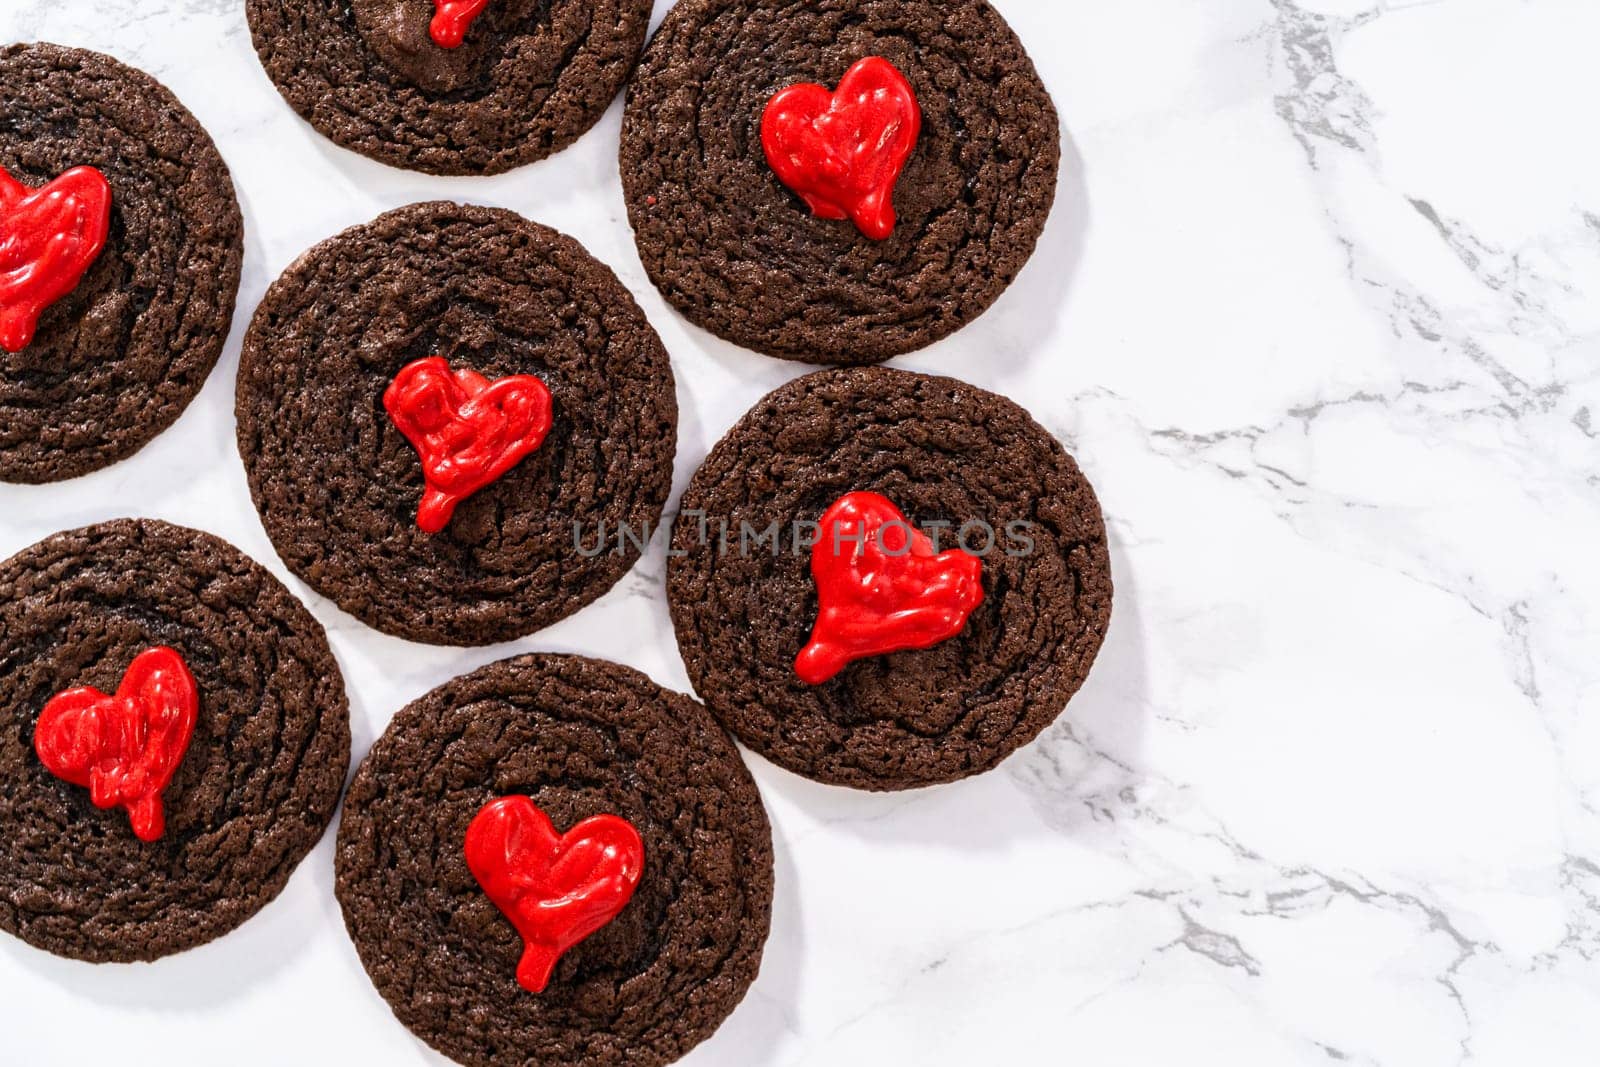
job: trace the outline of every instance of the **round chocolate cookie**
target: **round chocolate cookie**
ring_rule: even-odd
[[[0,346],[0,480],[40,484],[79,476],[128,457],[173,423],[199,391],[221,353],[231,322],[241,269],[243,224],[229,172],[208,135],[169,91],[145,74],[101,54],[46,43],[0,48],[0,169],[31,192],[79,166],[99,169],[111,188],[110,230],[102,250],[71,292],[45,307],[31,341],[14,353]],[[5,258],[7,273],[19,265]]]
[[[628,94],[620,171],[643,265],[665,296],[693,322],[737,344],[783,358],[833,364],[870,364],[932,343],[974,320],[1006,290],[1031,255],[1053,203],[1061,148],[1057,114],[1023,47],[1003,19],[984,0],[878,0],[801,4],[780,0],[679,0],[650,44]],[[868,57],[886,58],[911,83],[921,112],[921,134],[892,195],[898,220],[888,240],[872,240],[849,221],[815,217],[800,196],[780,182],[763,151],[762,121],[769,99],[792,84],[819,83],[832,90],[852,66]]]
[[[268,291],[245,340],[237,395],[238,441],[255,501],[269,534],[288,566],[321,593],[378,630],[427,643],[479,645],[520,637],[571,614],[608,590],[634,564],[670,490],[678,420],[668,354],[625,287],[574,240],[503,210],[436,202],[405,207],[332,238],[303,255]],[[425,477],[418,452],[385,409],[384,394],[401,369],[430,356],[494,380],[515,374],[540,377],[553,397],[553,426],[537,450],[459,505],[443,532],[427,534],[417,524]]]
[[[256,50],[270,78],[294,110],[334,142],[386,164],[436,174],[495,174],[542,159],[570,145],[599,119],[635,68],[647,32],[652,0],[491,0],[471,22],[459,47],[442,47],[429,30],[437,12],[433,0],[246,0],[246,10]],[[453,0],[452,8],[468,7],[462,0]]]
[[[0,566],[0,928],[57,955],[99,962],[151,960],[205,943],[230,931],[274,898],[331,820],[349,763],[349,716],[342,678],[321,627],[270,572],[210,534],[148,520],[120,520],[50,536]],[[161,796],[165,827],[157,840],[140,840],[122,808],[99,809],[91,801],[91,791],[51,773],[35,750],[36,728],[57,695],[83,686],[114,694],[135,658],[160,645],[178,652],[195,680],[199,704],[191,738]]]
[[[1110,622],[1112,587],[1104,522],[1093,490],[1060,444],[1013,402],[956,380],[878,368],[818,372],[782,387],[757,404],[713,450],[683,497],[668,573],[668,596],[680,648],[693,683],[713,714],[744,743],[786,768],[820,781],[866,789],[893,790],[944,782],[986,771],[1037,735],[1057,717],[1089,672]],[[982,601],[957,634],[929,648],[858,659],[822,685],[805,684],[795,663],[819,615],[811,545],[830,535],[813,525],[846,493],[880,493],[902,512],[907,526],[927,531],[935,552],[966,550],[982,559]],[[895,559],[888,559],[886,582],[899,582]],[[911,599],[893,604],[896,611],[918,608]]]
[[[774,872],[771,833],[757,788],[732,743],[700,705],[618,665],[573,656],[531,655],[496,663],[446,684],[401,711],[364,761],[351,786],[337,838],[336,890],[350,935],[375,985],[402,1023],[434,1048],[463,1064],[562,1067],[653,1067],[675,1061],[712,1034],[741,1001],[758,970],[769,927]],[[620,912],[561,956],[543,992],[531,993],[517,981],[523,944],[516,929],[482,888],[465,856],[468,830],[486,804],[519,795],[531,799],[561,835],[597,816],[617,816],[631,824],[643,842],[642,880]]]

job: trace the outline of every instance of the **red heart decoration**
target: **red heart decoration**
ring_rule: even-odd
[[[891,236],[896,219],[892,201],[894,188],[915,146],[921,130],[921,111],[911,84],[889,61],[871,56],[852,66],[832,94],[825,86],[809,83],[794,85],[771,97],[762,120],[762,141],[766,156],[778,179],[803,198],[815,215],[828,219],[851,219],[867,237],[882,241]]]
[[[133,659],[113,697],[91,687],[69,689],[48,701],[35,727],[34,747],[44,766],[59,778],[90,790],[91,801],[99,808],[125,807],[135,836],[147,843],[159,839],[165,830],[161,794],[186,753],[197,720],[199,705],[197,685],[180,654],[168,647],[154,647]]]
[[[935,554],[931,539],[913,527],[891,501],[877,493],[855,492],[842,497],[822,516],[818,542],[813,546],[811,570],[818,589],[820,610],[810,640],[797,657],[795,671],[808,685],[819,685],[835,677],[852,661],[893,652],[928,649],[958,634],[983,599],[979,558],[958,549]]]
[[[445,529],[460,502],[498,479],[541,445],[553,423],[551,392],[539,378],[529,375],[509,376],[492,382],[468,368],[452,373],[445,359],[433,356],[403,367],[384,394],[384,404],[393,421],[414,447],[423,465],[426,487],[418,512],[418,527],[431,534]]]
[[[112,193],[104,176],[92,167],[75,167],[40,189],[31,191],[0,168],[0,346],[15,354],[33,340],[39,317],[48,306],[73,291],[104,248],[109,232]]]
[[[527,796],[508,796],[486,804],[471,822],[464,841],[467,865],[489,898],[512,923],[525,943],[516,978],[522,987],[534,993],[543,992],[561,955],[614,919],[632,898],[642,876],[645,849],[639,834],[624,818],[604,814],[584,820],[561,836],[546,815]]]
[[[460,47],[471,24],[488,5],[489,0],[434,0],[436,13],[430,24],[430,35],[436,44],[448,50]]]

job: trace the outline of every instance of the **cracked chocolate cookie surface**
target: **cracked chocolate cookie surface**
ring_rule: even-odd
[[[47,483],[85,474],[130,456],[171,425],[196,396],[217,361],[230,328],[240,276],[243,226],[229,171],[206,132],[168,90],[147,75],[100,53],[41,43],[0,48],[0,166],[25,187],[39,189],[73,167],[88,166],[101,170],[112,190],[110,231],[104,248],[73,291],[45,309],[32,342],[16,354],[0,349],[0,481]]]
[[[341,822],[336,855],[336,889],[348,930],[375,985],[403,1024],[435,1049],[466,1065],[568,1067],[652,1067],[673,1062],[709,1036],[739,1003],[757,973],[770,922],[774,864],[770,828],[756,787],[733,744],[700,705],[618,665],[572,656],[534,655],[503,661],[451,681],[399,712],[354,778]],[[613,920],[563,955],[545,992],[528,993],[515,980],[522,944],[515,930],[477,884],[463,855],[466,829],[485,803],[510,795],[527,795],[563,833],[588,817],[607,813],[629,821],[644,839],[643,877],[632,899]]]
[[[668,596],[680,648],[695,688],[715,716],[748,746],[798,774],[835,784],[882,791],[950,781],[990,769],[1053,722],[1086,678],[1110,623],[1112,585],[1104,522],[1093,490],[1061,444],[1012,401],[959,381],[876,367],[820,372],[797,380],[767,396],[716,446],[685,492],[681,514],[704,513],[704,525],[679,520],[668,570]],[[819,611],[807,531],[841,495],[877,491],[896,505],[914,528],[945,522],[939,551],[954,548],[968,523],[965,546],[982,557],[984,599],[958,635],[934,647],[859,660],[822,686],[807,686],[794,672]],[[777,543],[756,539],[777,524]]]
[[[255,46],[267,73],[289,104],[318,131],[342,146],[394,166],[437,174],[494,174],[544,158],[570,145],[599,119],[634,69],[648,29],[651,0],[492,0],[472,22],[460,47],[448,50],[434,42],[428,28],[436,10],[432,0],[247,0],[246,9]]]
[[[349,716],[341,674],[319,624],[267,570],[210,534],[148,520],[119,520],[51,536],[0,565],[0,869],[0,928],[54,954],[98,962],[150,960],[193,947],[229,932],[273,899],[332,819],[350,759]],[[162,794],[166,832],[153,843],[136,838],[122,809],[97,810],[88,790],[59,779],[44,767],[33,748],[34,726],[47,701],[64,690],[88,685],[113,694],[132,659],[155,645],[178,650],[198,684],[200,713],[187,751]]]
[[[236,401],[239,443],[254,500],[277,550],[290,569],[342,608],[383,632],[436,644],[479,645],[520,637],[571,614],[608,590],[639,558],[637,535],[654,528],[671,486],[678,420],[673,376],[666,351],[625,287],[574,240],[504,210],[435,202],[405,207],[329,239],[304,255],[270,288],[245,339]],[[444,531],[428,535],[416,523],[424,482],[419,455],[384,410],[383,393],[403,366],[432,355],[492,379],[529,373],[542,379],[553,395],[554,425],[537,451],[459,505]],[[619,538],[619,523],[636,533]]]
[[[869,364],[931,344],[974,320],[1000,296],[1030,257],[1053,203],[1061,152],[1057,113],[1020,41],[984,0],[680,0],[669,12],[629,86],[620,160],[627,206],[644,266],[667,299],[698,325],[737,344],[775,356],[818,363]],[[922,134],[893,194],[898,223],[888,241],[871,241],[848,222],[817,218],[774,174],[763,152],[760,121],[769,98],[790,85],[809,81],[833,88],[856,62],[871,55],[888,59],[912,83],[922,112]]]

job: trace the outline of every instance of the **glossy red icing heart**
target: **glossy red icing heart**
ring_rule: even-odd
[[[430,24],[430,36],[441,48],[452,49],[460,47],[471,24],[488,5],[489,0],[434,0],[436,12]]]
[[[154,647],[142,653],[131,662],[114,697],[91,687],[70,689],[49,700],[36,724],[34,748],[45,767],[58,777],[89,789],[92,802],[99,808],[125,807],[135,835],[145,842],[158,840],[165,830],[161,795],[186,753],[199,714],[198,687],[180,654],[168,647]]]
[[[445,529],[460,502],[498,479],[541,445],[554,422],[551,392],[539,378],[529,375],[509,376],[492,382],[468,368],[452,372],[444,358],[430,357],[403,367],[384,394],[384,405],[392,420],[417,451],[423,465],[426,487],[418,512],[418,527],[431,534]]]
[[[74,290],[103,249],[109,233],[112,194],[109,184],[99,171],[86,166],[69,170],[39,190],[30,190],[0,168],[0,347],[18,353],[32,341],[40,315],[49,306]]]
[[[543,992],[561,955],[614,919],[632,898],[642,876],[645,849],[639,834],[624,818],[604,814],[584,820],[560,836],[549,819],[527,796],[508,796],[488,803],[474,818],[464,839],[467,865],[489,898],[512,923],[525,943],[516,978],[522,987],[534,993]]]
[[[840,498],[823,516],[810,567],[818,589],[819,613],[809,642],[796,658],[795,671],[809,685],[822,685],[856,660],[900,651],[928,649],[959,634],[983,598],[981,560],[958,549],[935,554],[931,539],[911,525],[890,500],[876,493],[854,492]]]
[[[921,113],[914,90],[904,76],[887,60],[871,56],[852,66],[833,93],[817,83],[797,84],[779,92],[767,103],[762,122],[762,143],[770,166],[784,184],[803,198],[816,216],[829,219],[851,219],[867,237],[882,241],[891,236],[896,221],[893,192],[921,132]]]

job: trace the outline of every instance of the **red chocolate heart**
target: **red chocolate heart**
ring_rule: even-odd
[[[87,166],[67,171],[39,190],[30,190],[0,168],[0,346],[14,354],[32,342],[39,317],[47,307],[73,291],[104,248],[109,231],[112,193],[102,173]]]
[[[92,802],[99,808],[125,807],[135,835],[147,843],[161,838],[165,828],[161,794],[187,752],[200,708],[197,686],[182,657],[171,648],[153,647],[135,658],[127,670],[114,697],[89,687],[68,690],[48,701],[35,728],[34,747],[45,768],[71,784],[89,788]]]
[[[891,236],[896,219],[893,203],[893,190],[915,146],[921,130],[921,112],[912,86],[888,60],[871,56],[853,65],[832,94],[822,85],[807,83],[785,88],[770,100],[763,115],[762,141],[766,156],[778,179],[803,198],[816,216],[829,219],[851,219],[867,237],[882,241]]]
[[[552,397],[542,380],[530,375],[509,376],[492,382],[468,368],[452,373],[444,358],[432,357],[414,362],[401,370],[384,394],[384,404],[393,421],[414,447],[423,463],[426,488],[418,512],[418,527],[429,533],[438,533],[446,527],[460,502],[498,479],[541,445],[553,424]]]
[[[434,0],[436,12],[430,24],[430,35],[436,44],[448,50],[460,47],[471,24],[488,5],[489,0]]]
[[[487,803],[471,822],[464,841],[467,865],[489,898],[514,925],[525,945],[517,971],[518,984],[533,993],[543,992],[561,955],[614,919],[631,899],[641,879],[644,861],[644,843],[632,825],[615,815],[600,815],[584,820],[561,836],[547,817],[527,796],[509,796]]]
[[[817,541],[812,550],[812,573],[818,589],[819,613],[809,642],[795,660],[796,673],[810,686],[829,681],[855,660],[901,651],[928,649],[958,634],[983,598],[980,559],[958,549],[935,554],[931,539],[913,527],[891,501],[876,493],[856,492],[842,497],[823,516]]]

